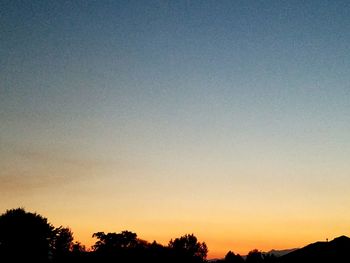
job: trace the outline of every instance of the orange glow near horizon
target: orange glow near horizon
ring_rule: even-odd
[[[168,173],[166,177],[158,177],[153,174],[165,174],[163,168],[147,167],[117,169],[110,166],[90,166],[88,170],[83,166],[78,166],[74,163],[67,162],[65,167],[61,168],[54,157],[38,155],[19,157],[30,162],[20,162],[18,166],[7,167],[7,173],[25,170],[28,177],[35,175],[36,181],[49,171],[54,171],[53,177],[41,185],[29,187],[22,187],[29,182],[14,179],[5,182],[8,187],[2,189],[2,201],[1,210],[19,207],[24,207],[27,211],[36,212],[46,217],[55,226],[67,226],[71,228],[76,240],[89,247],[96,241],[91,237],[94,232],[119,232],[125,230],[136,232],[139,238],[152,242],[154,240],[164,245],[168,244],[169,240],[187,234],[194,233],[201,242],[206,242],[209,249],[208,258],[223,257],[229,250],[244,255],[254,248],[264,251],[275,249],[286,249],[303,246],[311,242],[348,234],[350,214],[344,208],[349,199],[346,185],[329,181],[324,185],[325,176],[320,180],[309,181],[300,176],[280,179],[276,176],[281,169],[280,165],[276,167],[271,165],[267,174],[259,173],[259,169],[252,167],[244,171],[238,167],[212,170],[206,165],[186,168],[192,176],[182,177],[183,170],[165,169]],[[37,167],[30,165],[31,161],[39,162],[45,163]],[[70,176],[80,174],[77,180],[69,180]],[[244,174],[244,177],[233,177],[234,172]],[[125,177],[105,175],[117,172]],[[215,172],[222,176],[216,178],[210,176]],[[61,173],[65,174],[65,178],[54,176]],[[254,176],[255,184],[250,183]],[[328,194],[319,195],[321,191]],[[63,184],[60,180],[69,181]],[[300,170],[301,174],[307,173]],[[326,170],[322,173],[330,173]]]
[[[200,242],[206,242],[209,249],[208,258],[222,258],[230,250],[245,256],[250,250],[257,249],[261,251],[269,251],[272,249],[287,249],[301,247],[313,242],[326,240],[327,238],[331,239],[341,235],[348,234],[348,222],[338,220],[336,225],[331,223],[336,221],[337,216],[330,217],[326,220],[320,220],[316,221],[316,215],[309,217],[297,215],[293,218],[273,220],[273,218],[262,217],[262,215],[254,215],[262,219],[258,220],[251,214],[246,217],[236,217],[235,219],[230,215],[223,219],[221,215],[204,217],[202,215],[198,221],[196,218],[180,219],[165,219],[161,220],[153,218],[125,218],[113,216],[113,214],[100,212],[99,214],[81,215],[77,217],[53,214],[49,219],[55,226],[61,225],[70,227],[74,234],[75,240],[80,242],[88,248],[92,246],[96,240],[92,238],[92,234],[99,231],[110,232],[120,232],[124,230],[132,231],[137,233],[139,238],[146,240],[150,242],[156,241],[161,244],[167,245],[170,240],[185,234],[195,234]]]
[[[189,169],[195,175],[180,179],[182,171],[174,171],[165,178],[154,177],[154,173],[162,173],[162,171],[150,167],[143,169],[126,169],[118,172],[126,175],[129,180],[104,175],[113,171],[99,168],[86,170],[85,168],[67,163],[62,172],[68,177],[79,172],[85,175],[78,179],[62,185],[59,176],[54,184],[43,181],[44,185],[35,187],[21,187],[21,183],[14,180],[6,182],[10,187],[2,190],[3,203],[0,208],[4,211],[11,208],[24,207],[27,211],[36,212],[46,217],[55,226],[67,226],[71,228],[76,240],[89,247],[96,241],[91,237],[94,232],[119,232],[125,230],[136,232],[139,238],[152,242],[154,240],[164,245],[168,244],[169,240],[187,234],[194,233],[201,242],[206,242],[209,249],[208,258],[223,257],[229,250],[244,255],[254,248],[264,251],[275,249],[286,249],[303,246],[311,242],[348,234],[350,214],[343,208],[349,198],[346,185],[324,184],[313,182],[312,187],[317,186],[317,193],[312,191],[307,180],[295,177],[285,182],[280,180],[273,183],[271,179],[276,171],[271,166],[269,175],[255,176],[256,184],[250,184],[251,177],[258,171],[254,167],[244,172],[245,176],[238,178],[225,176],[230,170],[215,170],[223,175],[217,179],[209,177],[213,172],[208,167]],[[45,166],[40,166],[43,170],[21,163],[27,171],[27,177],[32,173],[37,177],[47,170],[58,172],[63,170],[53,161],[49,163],[50,157],[45,157]],[[8,167],[7,171],[20,170],[20,166]],[[285,194],[289,191],[299,193],[293,195]],[[322,190],[328,195],[317,195]],[[199,181],[198,176],[206,179]]]
[[[277,226],[266,227],[256,236],[257,232],[255,228],[253,234],[246,230],[233,229],[231,228],[225,229],[226,225],[222,228],[218,225],[209,225],[207,231],[203,230],[203,226],[197,227],[197,232],[189,230],[191,228],[187,226],[187,231],[182,229],[181,224],[171,230],[170,226],[166,224],[165,225],[153,223],[148,225],[151,229],[135,231],[136,226],[131,226],[124,228],[108,226],[105,229],[97,228],[94,232],[100,231],[109,232],[120,232],[124,230],[128,230],[136,232],[139,238],[146,240],[150,242],[156,241],[163,245],[167,245],[170,240],[185,234],[194,233],[200,242],[206,242],[209,249],[208,258],[221,258],[225,256],[228,251],[232,251],[241,255],[246,255],[250,250],[257,249],[266,252],[275,249],[280,250],[284,249],[299,248],[311,243],[319,241],[325,241],[328,237],[330,240],[336,237],[347,233],[345,227],[329,228],[322,226],[317,227],[313,225],[313,229],[309,229],[307,234],[303,231],[295,229],[304,226],[300,226],[292,228],[292,224],[284,227],[290,229],[288,232],[285,228],[284,232]],[[75,234],[75,240],[80,242],[88,248],[89,248],[97,241],[91,237],[93,232],[81,225],[75,227],[77,231],[72,228]],[[318,230],[319,227],[323,228],[324,232],[320,234]],[[304,227],[311,227],[311,223],[310,225]]]

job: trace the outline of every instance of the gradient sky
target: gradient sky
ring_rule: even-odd
[[[243,254],[254,248],[265,250],[298,247],[314,241],[350,234],[350,1],[11,1],[0,2],[0,211],[21,206],[44,215],[56,226],[62,225],[71,227],[77,240],[89,246],[95,241],[90,236],[96,231],[117,232],[127,229],[136,232],[140,238],[165,244],[171,239],[191,232],[209,245],[209,257],[222,256],[229,250]]]

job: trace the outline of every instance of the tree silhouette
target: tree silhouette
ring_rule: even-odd
[[[192,234],[187,234],[185,235],[170,241],[168,246],[171,249],[175,252],[176,257],[180,257],[183,262],[201,262],[205,261],[207,255],[208,249],[206,243],[202,243],[197,241],[197,238]]]
[[[98,232],[93,234],[93,238],[94,237],[98,239],[93,247],[92,247],[95,253],[99,260],[114,261],[131,261],[133,262],[138,261],[144,257],[146,257],[146,251],[149,244],[147,241],[141,240],[137,238],[137,234],[129,231],[123,231],[120,233],[110,233]]]
[[[61,226],[60,227],[55,229],[54,232],[55,232],[55,236],[53,242],[53,257],[54,261],[58,262],[62,262],[67,261],[70,256],[73,246],[73,234],[69,228],[65,228]]]
[[[49,261],[51,254],[51,245],[55,235],[54,227],[48,223],[47,219],[35,213],[26,212],[23,208],[18,208],[16,209],[8,210],[0,216],[0,262],[36,262],[41,263]]]
[[[70,255],[69,260],[62,261],[65,263],[68,262],[77,263],[82,262],[86,263],[93,262],[92,259],[92,253],[86,250],[86,247],[79,242],[74,242],[71,247],[71,251]]]
[[[96,251],[112,251],[116,249],[120,249],[133,248],[138,244],[137,235],[138,234],[128,231],[123,231],[120,233],[109,233],[105,234],[104,232],[98,232],[93,234],[92,237],[94,237],[98,239],[98,240],[92,248]]]
[[[231,263],[244,263],[244,259],[238,254],[237,255],[235,254],[231,251],[229,251],[226,255],[224,259],[224,262]]]
[[[259,263],[264,262],[264,259],[262,253],[256,249],[255,249],[251,251],[250,251],[247,256],[246,261],[248,263]]]

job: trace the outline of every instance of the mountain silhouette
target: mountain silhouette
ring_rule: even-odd
[[[318,242],[310,244],[302,248],[289,253],[279,258],[280,263],[304,262],[331,263],[335,263],[350,262],[350,238],[345,236],[340,236],[329,242]]]

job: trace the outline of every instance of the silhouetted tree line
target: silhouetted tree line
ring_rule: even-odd
[[[38,214],[27,212],[21,208],[8,210],[0,216],[0,263],[24,263],[28,262],[43,263],[117,263],[137,262],[164,263],[200,263],[207,262],[208,247],[204,242],[199,242],[194,234],[189,234],[170,240],[167,246],[161,245],[155,241],[151,243],[137,237],[137,234],[129,231],[123,231],[119,233],[111,233],[97,232],[92,235],[97,240],[91,249],[87,249],[78,242],[73,242],[73,232],[67,227],[55,227],[49,223],[47,219]],[[249,252],[247,256],[243,257],[230,251],[226,255],[224,259],[211,261],[217,263],[281,263],[304,262],[350,262],[350,238],[343,236],[328,242],[319,242],[312,244],[281,257],[276,257],[272,254],[263,253],[255,249]]]
[[[69,228],[61,226],[57,228],[50,224],[47,219],[38,214],[27,212],[21,208],[8,210],[0,216],[0,263],[24,263],[28,262],[43,263],[62,263],[85,262],[89,263],[120,262],[152,262],[156,263],[165,262],[173,263],[177,262],[192,263],[198,263],[205,262],[208,250],[206,244],[198,241],[196,237],[192,234],[188,234],[170,241],[167,246],[163,246],[155,241],[150,243],[137,237],[137,234],[129,231],[123,231],[120,233],[112,233],[96,232],[92,236],[98,239],[89,251],[78,242],[73,242],[73,233]]]

